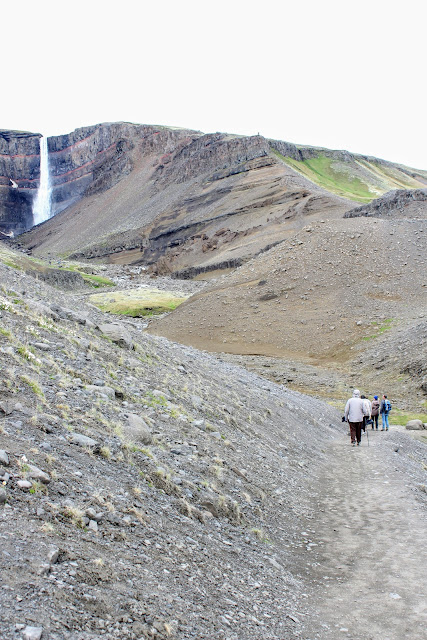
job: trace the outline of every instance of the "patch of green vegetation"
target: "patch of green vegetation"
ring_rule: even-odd
[[[31,350],[25,346],[24,345],[20,345],[17,349],[17,353],[23,358],[28,361],[34,361],[35,357]]]
[[[172,311],[189,297],[171,292],[145,288],[126,291],[118,291],[113,294],[109,293],[95,294],[90,297],[90,301],[100,309],[105,312],[134,317],[144,317],[156,315]]]
[[[321,154],[316,157],[301,161],[294,160],[293,158],[283,156],[275,150],[272,150],[274,154],[289,166],[297,171],[313,182],[327,190],[338,195],[358,202],[365,203],[369,202],[378,195],[370,191],[369,186],[359,178],[350,176],[347,172],[340,171],[336,168],[334,159]]]
[[[372,321],[371,324],[376,330],[376,332],[362,338],[365,342],[375,338],[384,333],[390,329],[394,319],[392,318],[388,318],[379,323],[380,322]]]
[[[21,379],[38,397],[44,398],[44,394],[41,388],[37,382],[27,377],[29,376],[23,375],[22,374]]]
[[[87,274],[82,272],[80,272],[84,280],[96,288],[103,287],[113,287],[117,285],[109,279],[104,277],[91,274]]]
[[[410,420],[421,420],[423,423],[427,423],[427,413],[416,413],[403,410],[395,409],[393,408],[389,415],[389,420],[390,424],[401,425],[405,426]]]
[[[105,277],[94,274],[86,273],[85,268],[78,265],[72,265],[68,264],[63,267],[60,267],[62,270],[76,272],[80,274],[85,281],[92,286],[96,288],[105,287],[116,287],[115,283],[109,279]]]
[[[369,162],[359,159],[357,163],[369,171],[375,176],[380,178],[390,189],[403,189],[424,188],[424,184],[394,167],[387,166],[375,161],[369,161]]]
[[[149,391],[145,394],[144,403],[151,407],[161,406],[164,407],[167,405],[167,401],[164,395],[155,395],[151,392]]]

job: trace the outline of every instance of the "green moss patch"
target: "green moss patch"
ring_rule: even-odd
[[[373,339],[381,335],[387,331],[391,328],[393,322],[393,318],[389,318],[380,322],[374,321],[371,322],[371,326],[373,327],[374,333],[363,337],[362,339],[366,341]]]
[[[364,183],[360,178],[350,176],[347,171],[340,171],[337,167],[337,161],[332,158],[322,155],[302,161],[298,161],[288,157],[284,157],[274,151],[275,155],[279,155],[285,163],[315,183],[327,190],[338,195],[358,202],[365,203],[369,202],[378,195],[370,191],[369,185]]]
[[[367,203],[393,189],[403,189],[424,188],[424,183],[402,171],[397,167],[389,166],[373,160],[368,161],[360,157],[355,157],[353,162],[344,162],[338,158],[327,156],[319,148],[317,156],[300,161],[287,157],[282,156],[277,150],[271,149],[272,153],[286,164],[311,181],[332,193],[360,203]],[[418,172],[421,176],[425,172]]]
[[[173,310],[188,298],[188,296],[171,292],[148,288],[117,291],[113,293],[104,293],[94,294],[90,296],[90,301],[104,312],[135,317],[140,317],[151,316],[169,312]]]

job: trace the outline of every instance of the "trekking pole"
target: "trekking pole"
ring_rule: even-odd
[[[365,426],[365,431],[367,436],[368,448],[369,446],[369,440],[368,429],[368,425]]]

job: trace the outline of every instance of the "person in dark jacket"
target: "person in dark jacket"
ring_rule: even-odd
[[[376,394],[371,404],[371,418],[373,422],[372,425],[372,429],[376,428],[377,431],[378,429],[378,425],[379,413],[380,403]]]

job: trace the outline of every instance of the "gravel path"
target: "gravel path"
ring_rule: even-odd
[[[423,464],[417,457],[418,453],[423,457],[423,449],[413,450],[413,444],[406,434],[370,432],[369,448],[364,436],[361,447],[351,448],[347,436],[330,444],[329,456],[315,486],[313,502],[317,514],[317,523],[307,523],[307,549],[313,556],[306,570],[315,586],[312,596],[317,618],[311,630],[305,626],[304,638],[308,640],[344,638],[355,640],[419,640],[426,637],[427,621],[427,581],[426,577],[427,555],[425,546],[426,532],[425,512],[415,494],[414,483]],[[414,463],[414,475],[410,476],[405,458],[405,449]]]

